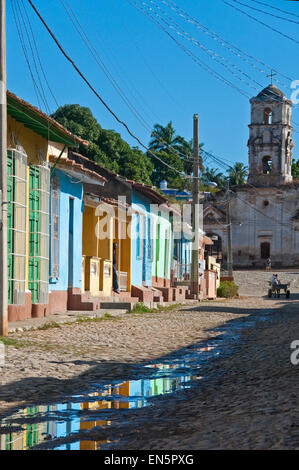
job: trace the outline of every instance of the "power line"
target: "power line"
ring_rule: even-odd
[[[81,71],[70,57],[65,51],[60,43],[35,6],[31,0],[27,0],[32,8],[46,29],[54,41],[61,52],[67,60],[72,66],[95,95],[109,112],[116,120],[120,124],[126,129],[130,136],[140,144],[142,148],[148,151],[152,156],[158,160],[167,167],[181,175],[184,178],[189,179],[193,179],[193,177],[187,177],[181,172],[164,161],[160,158],[154,153],[144,144],[140,140],[130,129],[126,123],[120,119],[99,94]]]
[[[207,152],[205,152],[209,157],[218,163],[218,165],[222,165],[222,169],[223,168],[227,167],[228,170],[232,168],[224,162],[221,160],[224,160],[219,158],[221,157],[217,157],[211,153]],[[264,196],[258,191],[258,187],[250,183],[246,182],[246,185],[254,189],[256,193],[260,196]],[[284,209],[285,212],[288,213],[293,216],[294,215],[293,212],[289,211],[288,209]]]
[[[98,65],[104,73],[114,88],[127,106],[139,122],[148,132],[151,128],[142,116],[131,102],[122,89],[118,84],[113,76],[105,64],[103,60],[99,55],[93,44],[87,35],[86,31],[83,28],[72,8],[70,6],[67,0],[60,0],[60,1],[75,29],[81,38],[83,42],[87,48]]]
[[[279,11],[292,16],[299,18],[299,15],[294,14],[296,13],[285,11],[287,10],[283,10],[277,7],[275,7],[264,2],[263,2],[256,0],[250,0],[253,1],[255,3],[263,5],[268,7],[269,8]]]
[[[192,16],[184,10],[176,5],[174,1],[170,0],[161,0],[163,4],[167,6],[178,15],[204,33],[211,37],[216,41],[222,46],[254,68],[264,75],[267,75],[267,71],[263,70],[252,62],[247,59],[246,57],[265,67],[288,80],[292,81],[291,78],[286,76],[271,66],[244,51],[228,41],[214,31],[204,25],[197,19]],[[287,87],[288,86],[276,79],[275,81],[283,86]]]
[[[225,0],[222,0],[222,2],[234,9],[240,12],[251,19],[260,24],[282,36],[288,39],[297,44],[299,44],[299,41],[298,41],[292,37],[284,33],[256,18],[246,12],[234,5],[233,5]],[[236,0],[232,0],[230,1],[235,1],[236,3]]]
[[[17,11],[17,13],[21,19],[23,25],[31,53],[32,58],[34,67],[36,74],[37,79],[40,87],[40,94],[45,107],[46,112],[50,115],[50,111],[45,93],[37,65],[37,63],[35,57],[34,49],[32,44],[25,20],[22,14],[19,0],[16,0],[16,6],[19,11],[19,14]]]
[[[224,77],[209,66],[200,59],[188,49],[171,34],[163,25],[149,14],[144,8],[139,5],[133,0],[128,0],[126,1],[139,10],[145,15],[149,17],[152,22],[153,22],[172,39],[179,48],[183,50],[183,52],[187,55],[198,65],[204,70],[212,76],[221,82],[227,85],[236,90],[242,95],[249,99],[250,97],[248,94]]]
[[[139,5],[133,0],[126,0],[142,12],[147,16],[175,42],[186,54],[190,56],[192,60],[196,62],[202,68],[219,80],[219,79],[228,85],[238,90],[239,93],[249,98],[249,96],[242,90],[227,80],[222,76],[209,67],[208,65],[203,63],[200,59],[189,50],[180,42],[174,38],[170,32],[157,20],[153,18],[152,14],[147,11],[143,7]],[[154,15],[160,17],[164,23],[168,24],[171,29],[174,29],[168,22],[159,15],[150,7],[145,2],[141,1],[141,3],[147,7],[149,11],[153,12]],[[268,93],[271,95],[273,100],[279,102],[282,100],[274,91],[268,89]],[[248,82],[246,82],[237,75],[232,71],[224,64],[216,60],[218,62],[225,67],[234,75],[240,80],[248,84]],[[258,83],[259,82],[255,82],[261,87],[263,86]],[[181,36],[181,32],[180,34],[177,30],[176,32]],[[255,81],[255,80],[250,77],[251,80]],[[256,90],[258,88],[252,87]],[[155,3],[151,0],[149,0],[153,3]]]
[[[39,90],[33,74],[26,47],[21,27],[20,21],[14,6],[14,4],[12,1],[11,5],[15,24],[19,38],[24,57],[28,68],[29,74],[30,74],[37,100],[39,107],[41,108],[40,96],[40,92]]]
[[[245,205],[247,205],[255,210],[256,212],[269,219],[272,221],[274,221],[278,224],[276,225],[287,226],[291,226],[292,228],[292,224],[287,222],[286,223],[280,222],[276,219],[270,216],[269,216],[260,210],[258,209],[252,204],[239,197],[235,192],[231,191],[237,199],[241,200]]]
[[[32,26],[30,20],[29,16],[25,7],[23,0],[21,0],[22,4],[30,30],[36,54],[40,68],[44,78],[45,82],[54,101],[57,107],[59,107],[58,101],[57,100],[52,90],[43,67],[40,57]]]
[[[249,5],[239,1],[235,0],[230,0],[233,1],[239,4],[251,9],[252,10],[257,11],[270,16],[273,17],[287,21],[292,23],[299,24],[299,22],[295,20],[290,20],[292,19],[285,18],[279,15],[276,15],[261,9],[253,7]]]
[[[239,73],[250,79],[251,81],[255,83],[260,87],[263,86],[253,78],[251,77],[228,59],[220,55],[214,51],[207,48],[202,44],[195,38],[188,33],[177,23],[159,6],[152,0],[149,0],[152,5],[153,5],[165,15],[164,17],[159,14],[146,3],[143,1],[140,2],[149,9],[156,16],[179,36],[189,41],[198,47],[202,50],[217,63],[224,67],[234,76],[239,80],[255,90],[257,90],[257,88],[247,81],[243,79],[235,72],[231,68],[235,69]],[[172,25],[165,18],[166,16],[171,21]]]
[[[88,37],[86,32],[83,28],[78,19],[78,18],[73,10],[70,6],[68,0],[60,0],[61,3],[76,30],[92,55],[105,74],[119,93],[121,97],[125,99],[126,104],[134,111],[134,114],[141,123],[145,129],[155,135],[156,139],[161,143],[165,145],[172,151],[174,155],[178,155],[186,159],[188,156],[174,149],[156,133],[152,133],[152,128],[144,119],[139,113],[129,100],[112,75],[99,55],[93,44]],[[70,10],[68,12],[66,5],[64,4],[65,2]],[[78,26],[77,27],[74,21],[75,20]],[[144,124],[140,120],[141,118]]]

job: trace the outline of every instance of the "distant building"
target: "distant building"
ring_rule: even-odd
[[[274,266],[279,267],[295,266],[299,264],[299,181],[294,181],[291,172],[293,146],[291,117],[292,103],[278,88],[271,84],[250,100],[251,108],[251,122],[249,126],[249,138],[248,142],[249,156],[249,177],[246,185],[232,187],[230,195],[231,205],[233,256],[234,267],[265,267],[266,259],[270,257]],[[214,241],[213,253],[219,260],[222,255],[225,262],[227,253],[226,191],[221,191],[213,195],[206,203],[204,209],[204,229],[207,235]]]
[[[192,198],[192,194],[191,192],[186,190],[182,191],[177,190],[179,189],[172,188],[168,188],[168,185],[166,180],[162,180],[160,184],[160,190],[167,196],[173,197],[174,199],[184,201],[190,201]]]

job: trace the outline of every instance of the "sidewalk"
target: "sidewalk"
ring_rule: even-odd
[[[43,327],[48,324],[54,323],[63,324],[74,322],[81,318],[91,318],[89,319],[98,318],[103,318],[106,312],[107,313],[112,316],[119,316],[127,313],[127,310],[109,310],[109,312],[106,310],[99,310],[95,311],[69,311],[64,314],[55,314],[40,318],[30,318],[23,321],[9,322],[9,327],[8,329],[9,333],[21,332],[25,331],[41,329]]]

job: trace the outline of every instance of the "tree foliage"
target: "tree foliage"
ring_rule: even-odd
[[[151,176],[153,169],[153,165],[149,158],[140,150],[136,147],[132,147],[121,138],[120,134],[112,130],[103,129],[94,117],[89,109],[76,104],[72,105],[66,105],[58,109],[52,116],[56,120],[73,133],[89,142],[88,148],[81,144],[78,152],[105,167],[114,171],[129,179],[133,179],[136,181],[151,184]]]
[[[172,120],[165,126],[158,124],[154,125],[149,144],[149,148],[162,160],[166,162],[171,168],[164,165],[149,153],[148,155],[152,160],[154,164],[154,171],[152,176],[152,180],[155,185],[159,186],[162,180],[166,180],[169,186],[174,188],[181,189],[189,188],[190,184],[190,179],[187,177],[192,175],[193,169],[193,140],[187,141],[184,137],[177,135],[172,123]],[[201,170],[203,170],[202,158],[199,154],[199,165]],[[200,144],[200,148],[204,145]]]
[[[295,160],[293,157],[292,162],[291,172],[294,179],[299,179],[299,160]]]
[[[217,169],[213,168],[206,167],[203,173],[202,178],[202,183],[208,185],[209,182],[213,182],[216,183],[219,189],[225,189],[229,183],[230,186],[239,185],[246,185],[246,180],[248,173],[248,167],[244,165],[244,164],[240,162],[236,162],[234,165],[227,169],[226,174],[224,174]]]
[[[89,108],[83,107],[78,104],[60,106],[52,117],[73,133],[90,143],[87,147],[81,144],[78,150],[81,154],[109,169],[129,179],[155,185],[159,187],[162,180],[167,180],[169,187],[180,189],[190,189],[192,180],[187,176],[192,176],[193,168],[193,140],[188,141],[183,137],[177,134],[171,121],[165,126],[155,123],[151,136],[149,147],[159,158],[155,158],[150,152],[145,153],[137,147],[132,147],[121,138],[120,134],[112,130],[103,129],[93,115]],[[201,172],[205,171],[199,151],[199,164]]]
[[[227,177],[221,172],[214,168],[212,168],[206,167],[202,176],[202,183],[208,185],[208,183],[212,182],[216,183],[218,188],[220,189],[224,189],[226,187],[227,183]]]
[[[244,165],[244,164],[240,162],[236,162],[228,171],[228,177],[229,183],[231,186],[236,185],[242,185],[246,184],[246,180],[248,173],[248,167]]]

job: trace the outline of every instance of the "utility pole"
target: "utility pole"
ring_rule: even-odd
[[[230,195],[229,183],[228,182],[227,193],[227,208],[226,213],[227,235],[227,264],[228,276],[231,277],[233,276],[233,263],[232,242],[232,231],[231,216]]]
[[[199,148],[198,125],[198,115],[194,113],[193,120],[193,160],[194,158],[193,167],[193,173],[192,204],[192,228],[194,239],[192,249],[191,281],[191,292],[195,295],[197,300],[199,299],[199,230]]]
[[[6,0],[0,0],[0,51],[1,55],[0,60],[0,140],[0,156],[1,160],[0,165],[0,245],[0,336],[7,336],[8,332],[8,315],[7,311],[8,307],[8,268],[7,245],[7,213],[6,209],[7,193],[7,115],[6,92],[6,4]]]

